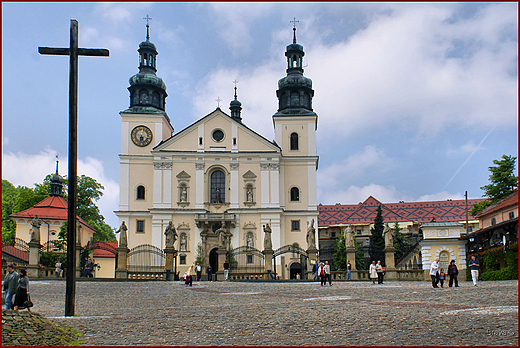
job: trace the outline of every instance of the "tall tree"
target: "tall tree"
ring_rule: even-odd
[[[334,270],[345,270],[347,269],[346,262],[347,261],[345,240],[344,231],[342,231],[336,241],[332,258],[332,262]]]
[[[370,242],[369,249],[370,261],[376,261],[380,260],[382,265],[385,265],[385,256],[384,251],[385,243],[383,235],[384,227],[381,205],[377,209],[377,214],[374,220],[374,226],[371,230]]]
[[[393,232],[393,245],[396,250],[394,256],[394,258],[396,262],[409,251],[410,247],[411,247],[409,242],[402,232],[401,234],[401,227],[400,229],[399,224],[396,220],[393,227],[392,226]]]
[[[483,197],[487,197],[488,199],[477,204],[475,204],[469,213],[474,216],[482,210],[506,197],[514,191],[518,186],[518,177],[514,173],[516,161],[516,157],[505,155],[501,156],[502,160],[493,160],[493,163],[497,166],[491,166],[487,168],[491,173],[489,177],[490,184],[482,186],[481,188],[484,192]]]
[[[16,193],[16,188],[10,182],[6,180],[2,180],[2,241],[10,245],[14,244],[16,225],[15,221],[8,216],[14,212],[13,211],[15,203]]]

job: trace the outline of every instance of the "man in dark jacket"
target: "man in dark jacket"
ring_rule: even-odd
[[[224,272],[225,280],[228,280],[229,272],[229,264],[227,260],[225,260],[223,265],[224,269]]]
[[[13,297],[16,292],[18,284],[19,274],[14,269],[14,264],[10,263],[6,266],[8,273],[5,278],[3,284],[3,290],[6,291],[6,299],[5,301],[6,305],[6,309],[13,310]]]
[[[450,278],[449,281],[449,287],[452,287],[454,281],[455,283],[455,287],[459,287],[458,284],[457,275],[458,277],[458,271],[455,260],[451,260],[451,261],[448,267],[448,273],[447,273]]]
[[[209,263],[206,269],[206,272],[208,276],[208,281],[212,281],[212,268],[210,264]]]

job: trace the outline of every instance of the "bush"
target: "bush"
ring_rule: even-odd
[[[41,252],[40,257],[40,264],[41,264],[47,267],[54,267],[57,261],[60,260],[64,266],[66,263],[66,254],[51,252]]]

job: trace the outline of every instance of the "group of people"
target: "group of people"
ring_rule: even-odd
[[[27,275],[27,270],[24,268],[20,268],[18,273],[13,263],[9,263],[7,266],[7,274],[4,280],[3,285],[3,289],[6,293],[6,309],[15,310],[26,308],[30,313],[30,307],[25,305],[29,298],[29,279]]]
[[[440,268],[438,257],[431,264],[429,273],[431,277],[432,283],[432,288],[439,288],[438,284],[440,283],[440,287],[443,288],[444,280],[449,276],[449,281],[448,286],[451,287],[455,284],[455,287],[459,287],[457,278],[459,273],[456,264],[455,260],[451,260],[446,274],[443,268]],[[479,266],[478,262],[475,258],[475,256],[472,256],[469,264],[474,285],[475,286],[477,285]]]
[[[91,258],[88,258],[85,262],[85,263],[81,276],[84,277],[89,278],[93,278],[93,276],[92,271],[97,267],[98,271],[100,268],[100,266],[94,262]]]
[[[325,261],[325,263],[321,262],[320,263],[316,263],[315,270],[316,268],[315,275],[315,281],[317,276],[319,277],[321,282],[321,286],[327,285],[326,284],[327,280],[329,282],[329,286],[332,286],[330,265],[329,265],[328,261]]]
[[[376,261],[372,261],[371,265],[369,267],[369,271],[370,279],[372,280],[372,284],[375,284],[376,279],[378,283],[379,284],[383,284],[384,278],[384,272],[385,270],[382,265],[380,260],[378,260],[376,264]]]

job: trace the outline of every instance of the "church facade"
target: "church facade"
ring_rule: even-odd
[[[288,245],[297,246],[303,250],[316,249],[317,209],[316,176],[318,161],[316,148],[317,115],[312,108],[313,89],[311,80],[303,76],[303,47],[296,42],[296,31],[294,27],[293,42],[286,48],[287,67],[286,76],[279,80],[277,94],[279,107],[272,117],[275,139],[269,140],[247,127],[247,114],[242,116],[235,86],[235,98],[231,101],[229,114],[218,107],[176,134],[165,109],[167,93],[165,84],[157,75],[157,49],[150,39],[147,25],[147,39],[139,45],[140,64],[138,73],[130,78],[130,108],[121,112],[120,203],[117,213],[120,224],[124,221],[128,227],[128,248],[149,244],[161,249],[165,248],[165,231],[171,220],[177,234],[173,247],[177,250],[178,271],[183,272],[200,256],[216,270],[222,269],[220,254],[225,250],[246,246],[260,251],[264,250],[265,235],[264,228],[271,228],[272,250]],[[281,269],[289,269],[301,260],[292,254],[275,259]]]

